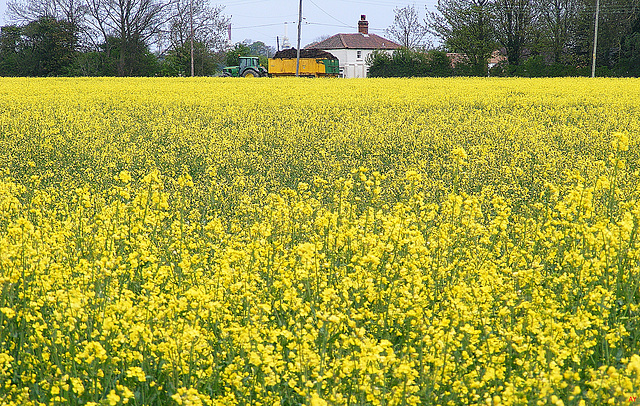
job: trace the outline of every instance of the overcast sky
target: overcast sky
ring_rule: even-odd
[[[303,0],[303,21],[301,42],[303,46],[322,36],[343,33],[357,32],[357,22],[362,14],[367,16],[370,32],[385,36],[385,30],[393,23],[394,9],[413,4],[424,17],[427,8],[434,11],[437,0],[410,1],[396,0],[356,0],[352,1],[332,0]],[[285,36],[285,22],[288,37],[292,46],[296,46],[297,25],[299,0],[211,0],[211,4],[224,6],[224,13],[231,16],[232,28],[232,39],[234,43],[248,39],[265,42],[267,45],[276,46],[276,38]],[[6,5],[8,0],[0,0],[0,19],[6,24]]]

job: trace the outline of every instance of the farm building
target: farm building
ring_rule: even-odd
[[[401,47],[399,44],[375,34],[369,34],[368,29],[369,22],[366,19],[366,15],[361,15],[361,19],[358,22],[358,33],[342,34],[337,34],[317,43],[312,44],[306,47],[327,51],[337,57],[339,61],[340,75],[346,78],[362,78],[367,76],[368,68],[366,61],[368,55],[375,50],[386,50],[390,52]]]
[[[491,55],[487,62],[487,67],[490,69],[497,65],[501,63],[507,62],[507,58],[501,50],[494,50]],[[451,60],[452,67],[454,67],[458,64],[467,60],[466,54],[460,53],[446,53],[447,57]]]

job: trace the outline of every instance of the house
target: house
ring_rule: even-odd
[[[507,62],[507,58],[501,50],[494,50],[491,55],[487,62],[488,70],[499,64]],[[455,68],[457,64],[466,62],[467,58],[466,54],[460,53],[446,53],[447,57],[451,60],[451,66]]]
[[[508,59],[503,53],[501,50],[494,50],[492,54],[488,61],[488,68],[490,69],[494,67],[499,64],[505,63],[509,60]]]
[[[312,44],[306,47],[323,50],[329,52],[338,58],[341,77],[350,78],[362,78],[367,77],[368,69],[366,62],[367,56],[375,50],[382,50],[390,52],[402,47],[398,44],[375,34],[369,34],[368,29],[369,22],[366,19],[366,15],[361,15],[361,19],[358,22],[358,33],[342,34],[337,34],[317,43]]]

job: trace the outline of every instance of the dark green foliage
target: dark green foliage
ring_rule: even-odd
[[[431,12],[428,16],[428,24],[433,33],[440,37],[446,49],[456,53],[460,53],[466,55],[467,62],[464,70],[466,75],[479,76],[486,76],[487,70],[487,61],[497,46],[495,26],[497,22],[492,12],[493,3],[489,0],[439,0],[436,7],[438,13]]]
[[[508,76],[527,77],[587,77],[591,75],[591,70],[589,66],[585,66],[556,63],[547,64],[541,54],[527,58],[524,62],[517,66],[505,64],[500,64],[490,69],[489,76],[502,77]],[[596,71],[596,77],[614,77],[621,76],[614,70],[605,66],[597,66]]]
[[[28,24],[23,28],[24,48],[27,69],[26,74],[32,76],[54,76],[67,75],[69,72],[69,68],[73,62],[77,42],[76,29],[71,24],[65,21],[59,21],[52,18],[44,17]]]
[[[619,53],[619,61],[613,66],[613,70],[620,76],[627,76],[640,77],[640,18],[637,18],[633,27],[631,33],[620,40]]]
[[[233,48],[226,53],[225,62],[225,66],[239,66],[239,58],[242,56],[251,56],[251,50],[247,44],[241,43],[236,43]]]
[[[188,41],[184,46],[173,49],[168,52],[166,57],[161,64],[161,74],[164,76],[190,76],[191,68],[191,46]],[[203,42],[194,42],[194,76],[210,76],[214,74],[221,62],[222,55],[212,52]]]
[[[139,40],[122,41],[119,37],[108,37],[106,42],[102,45],[102,49],[104,57],[103,71],[105,76],[155,76],[159,71],[159,65],[156,56],[150,52],[149,48],[143,41]]]
[[[587,76],[591,74],[591,61],[594,33],[595,1],[589,0],[555,0],[551,2],[542,0],[438,0],[436,8],[437,12],[428,12],[427,21],[432,33],[438,37],[448,51],[467,55],[467,64],[455,63],[455,75],[492,76]],[[600,6],[596,70],[596,76],[640,76],[640,11],[637,0],[600,0]],[[487,73],[487,61],[492,52],[499,49],[507,56],[507,64],[493,68]]]
[[[67,22],[48,17],[43,17],[22,27],[14,26],[4,26],[0,34],[0,76],[60,76],[69,75],[76,54],[77,38],[75,26]]]
[[[458,61],[454,64],[453,73],[456,76],[479,77],[486,76],[488,72],[488,68],[487,64],[477,62],[473,62],[469,59],[465,60]]]
[[[452,76],[454,73],[451,66],[451,61],[446,52],[433,50],[428,52],[427,54],[429,57],[429,65],[431,76],[441,77],[445,77]]]
[[[490,76],[511,76],[534,77],[553,77],[576,76],[586,76],[586,72],[581,72],[575,67],[558,63],[547,64],[542,56],[538,55],[529,58],[519,65],[500,64],[494,67],[490,71]]]
[[[262,66],[268,66],[268,61],[269,57],[273,57],[275,53],[275,48],[268,46],[261,41],[256,41],[248,44],[250,52],[250,56],[259,56],[259,64]]]
[[[413,51],[407,48],[402,48],[395,51],[390,55],[383,51],[375,51],[368,57],[369,71],[369,77],[425,77],[452,76],[453,72],[450,61],[445,52],[437,51],[422,52],[420,51]]]
[[[16,26],[3,26],[0,31],[0,76],[19,76],[21,72],[21,49],[22,47],[21,28]]]
[[[251,52],[251,55],[258,56],[263,56],[267,58],[272,57],[275,53],[276,50],[274,48],[267,45],[261,41],[254,41],[256,42],[249,43],[248,46]]]
[[[367,59],[367,63],[369,66],[368,77],[389,77],[394,73],[393,69],[394,67],[392,57],[387,52],[375,50],[369,55]]]
[[[72,76],[106,76],[107,74],[105,70],[106,55],[102,52],[92,51],[86,51],[88,52],[77,53],[72,69]]]
[[[124,42],[115,37],[108,37],[97,51],[78,52],[77,48],[78,44],[77,31],[73,25],[65,21],[47,17],[43,17],[22,27],[16,26],[4,26],[0,33],[0,76],[153,76],[159,72],[159,64],[156,56],[152,54],[147,46],[140,40]]]

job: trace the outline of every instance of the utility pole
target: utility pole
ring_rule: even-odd
[[[591,77],[593,78],[595,77],[596,61],[597,42],[598,36],[598,32],[599,10],[599,5],[600,1],[596,0],[595,24],[594,33],[593,55],[592,56],[592,66]]]
[[[296,69],[296,77],[299,77],[300,52],[301,31],[302,13],[302,0],[300,0],[299,5],[299,18],[298,23],[297,44],[297,50]]]
[[[194,45],[193,38],[194,34],[193,23],[193,0],[190,0],[190,59],[191,77],[194,77]]]

